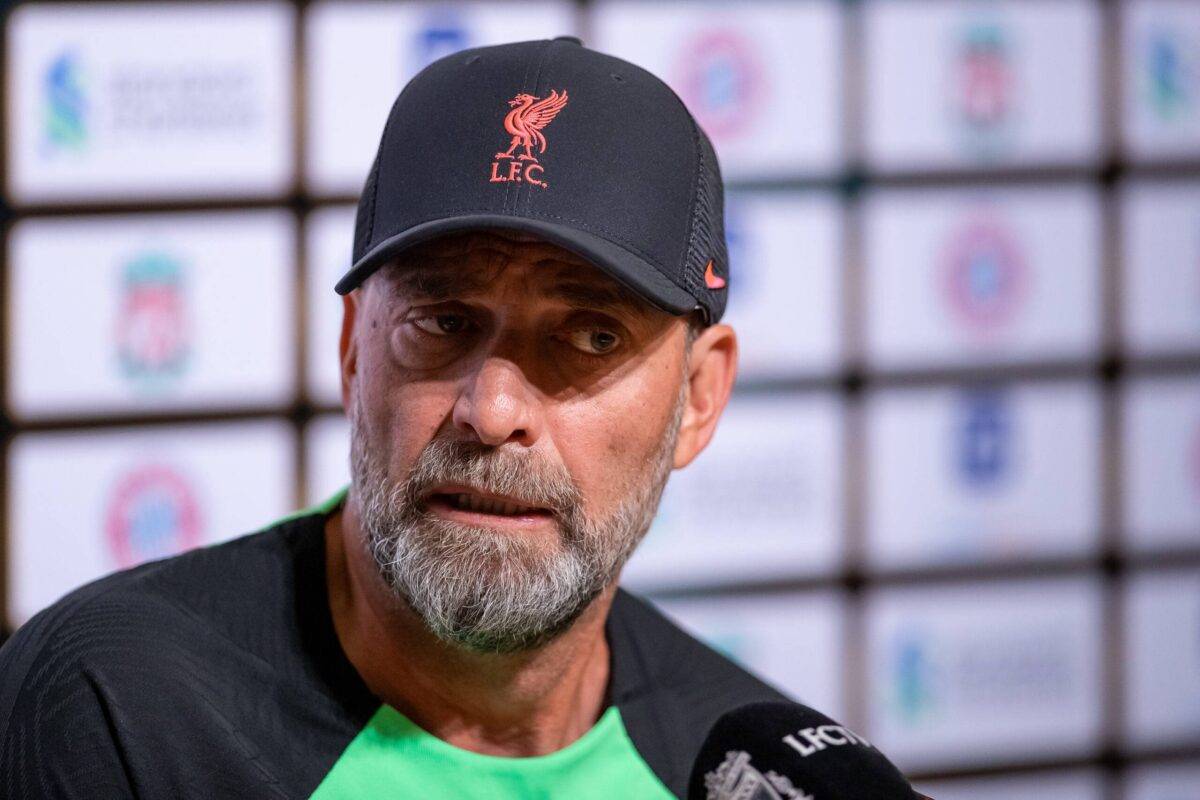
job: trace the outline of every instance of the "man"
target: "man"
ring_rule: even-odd
[[[566,38],[465,51],[434,63],[410,82],[394,104],[358,208],[352,268],[338,284],[345,310],[340,349],[343,399],[352,427],[350,491],[250,536],[110,576],[72,593],[23,627],[0,653],[0,793],[5,797],[178,797],[663,798],[683,794],[693,759],[712,721],[731,707],[780,695],[686,635],[616,585],[622,567],[649,526],[669,471],[691,463],[711,439],[734,382],[737,343],[721,318],[728,281],[719,172],[707,139],[669,88],[644,71]]]

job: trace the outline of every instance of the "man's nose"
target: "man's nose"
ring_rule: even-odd
[[[531,385],[518,365],[510,360],[493,355],[484,359],[456,400],[452,415],[452,421],[456,428],[473,434],[482,443],[496,447],[509,441],[531,446],[541,433],[542,421],[541,399],[535,387]]]

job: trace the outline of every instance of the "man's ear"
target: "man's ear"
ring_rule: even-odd
[[[361,290],[357,289],[343,296],[343,317],[339,343],[339,353],[341,388],[343,407],[348,413],[351,406],[351,381],[357,373],[357,340],[354,334],[355,324],[359,309]]]
[[[672,465],[677,469],[687,466],[708,444],[714,433],[720,416],[728,402],[736,376],[737,362],[737,341],[733,329],[727,325],[713,325],[700,332],[692,343],[687,382],[687,394]]]

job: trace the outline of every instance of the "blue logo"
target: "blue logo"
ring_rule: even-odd
[[[47,152],[80,151],[85,147],[88,136],[87,123],[88,103],[83,87],[79,60],[75,53],[68,50],[57,57],[48,67],[43,77],[43,86],[45,102],[44,131],[45,148]]]
[[[1151,107],[1160,119],[1167,121],[1175,120],[1189,111],[1192,103],[1193,77],[1188,57],[1188,48],[1172,30],[1156,30],[1149,35],[1145,50],[1145,65],[1146,93]]]
[[[895,707],[901,719],[909,723],[917,722],[928,714],[934,703],[934,668],[928,656],[924,637],[914,633],[899,635],[893,645],[894,695]]]
[[[414,42],[415,63],[413,68],[418,71],[438,59],[464,49],[470,46],[470,36],[460,14],[449,8],[441,8],[430,13],[425,22],[416,32]]]
[[[980,389],[967,392],[963,398],[957,432],[957,466],[963,482],[972,488],[982,490],[992,489],[1000,485],[1010,472],[1012,459],[1013,420],[1009,402],[1002,392],[992,389]]]

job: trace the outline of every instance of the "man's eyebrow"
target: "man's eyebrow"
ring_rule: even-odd
[[[478,293],[485,289],[490,282],[491,277],[480,270],[457,270],[445,267],[409,267],[393,270],[393,292],[406,296],[414,296],[436,301]]]
[[[552,298],[560,299],[571,305],[586,308],[618,310],[632,312],[639,315],[645,315],[650,313],[646,303],[624,287],[619,285],[601,285],[589,282],[560,280],[547,289],[546,295]]]

